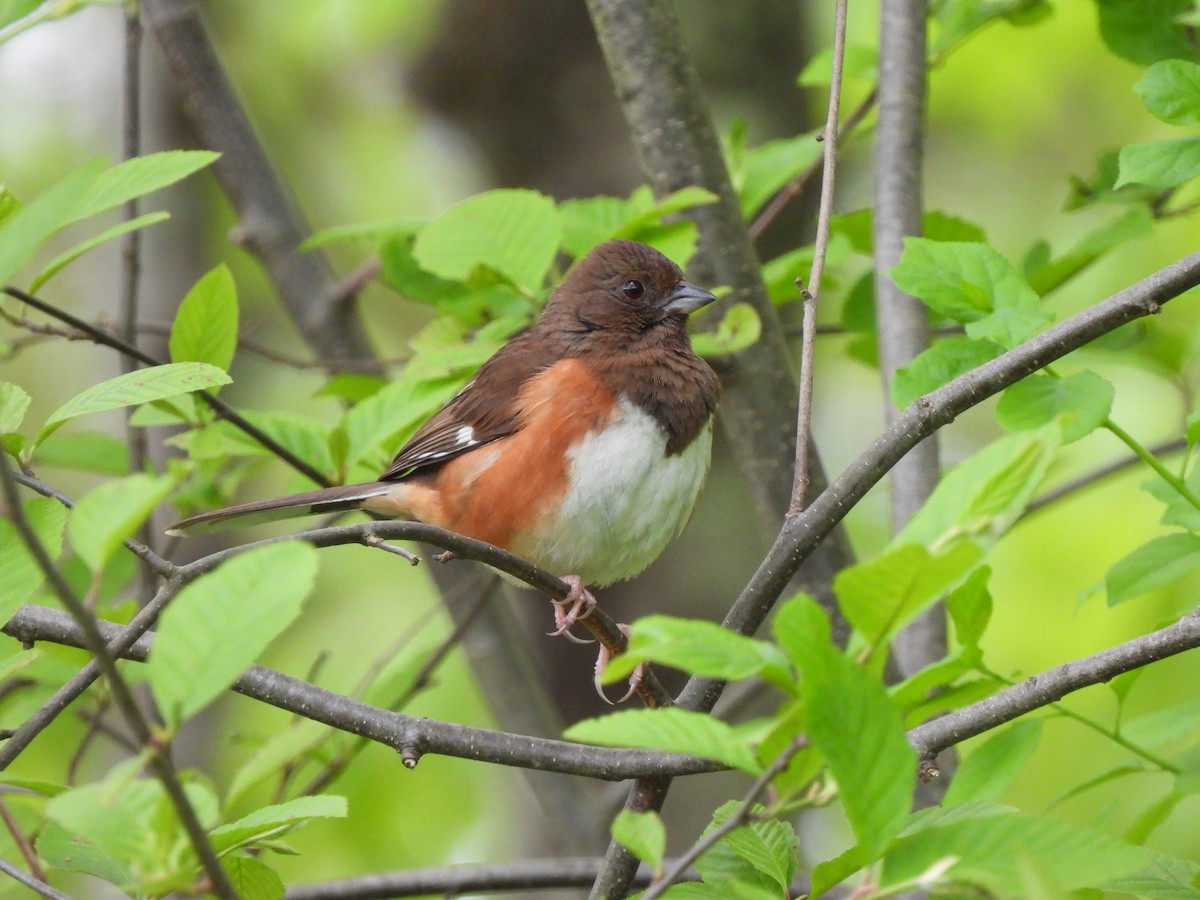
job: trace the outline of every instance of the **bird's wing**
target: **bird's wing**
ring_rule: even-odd
[[[379,480],[399,480],[416,470],[440,464],[454,457],[512,433],[520,427],[520,389],[530,378],[554,364],[558,360],[553,351],[532,332],[526,332],[507,344],[484,364],[473,379],[438,412],[427,421],[400,450]]]

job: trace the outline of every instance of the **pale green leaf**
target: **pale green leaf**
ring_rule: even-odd
[[[328,727],[321,722],[300,717],[285,728],[276,731],[241,764],[232,777],[225,798],[226,807],[235,807],[248,791],[272,777],[279,777],[289,769],[289,765],[304,760],[328,735]]]
[[[817,139],[818,132],[814,131],[792,137],[778,139],[744,151],[742,163],[733,175],[741,209],[744,216],[749,218],[756,214],[782,187],[819,159],[823,151],[823,146]]]
[[[52,235],[75,220],[81,194],[87,190],[103,169],[103,161],[97,160],[73,171],[34,199],[0,220],[0,284],[9,283],[21,268],[28,263],[40,246]]]
[[[1021,513],[1046,474],[1057,446],[1057,436],[1043,430],[1013,435],[990,444],[945,474],[926,503],[909,521],[895,540],[895,544],[908,543],[931,544],[940,543],[959,535],[969,535],[985,546],[1004,532]]]
[[[1126,211],[1122,216],[1090,232],[1066,253],[1054,259],[1049,259],[1049,246],[1043,243],[1034,246],[1044,248],[1046,256],[1042,259],[1032,255],[1026,259],[1025,276],[1035,291],[1043,296],[1059,287],[1114,248],[1149,233],[1154,225],[1153,216],[1147,206],[1139,205]]]
[[[885,857],[882,882],[887,887],[916,878],[944,859],[958,858],[946,875],[950,879],[979,885],[1005,896],[1025,896],[1022,868],[1028,863],[1053,871],[1056,888],[1063,892],[1099,884],[1138,871],[1151,860],[1150,851],[1121,842],[1102,832],[1041,816],[1014,813],[963,819],[951,825],[929,827],[896,842]]]
[[[991,340],[1009,349],[1031,336],[1052,318],[1041,308],[1039,298],[1017,269],[989,245],[979,243],[934,241],[921,238],[906,238],[901,262],[890,271],[898,287],[920,299],[938,314],[965,323],[968,337]]]
[[[553,201],[533,190],[501,189],[479,194],[453,206],[420,230],[413,247],[413,256],[422,268],[443,278],[465,280],[480,266],[485,266],[505,276],[517,285],[531,291],[541,288],[561,242],[561,224]]]
[[[798,837],[790,823],[778,819],[769,818],[756,821],[752,821],[728,834],[724,840],[735,854],[772,880],[783,894],[787,892],[798,866]],[[723,823],[740,803],[727,803],[717,810],[713,818],[714,824]],[[760,805],[751,810],[758,815],[765,811]]]
[[[72,511],[68,523],[68,537],[77,555],[95,572],[103,568],[125,539],[130,538],[147,519],[155,507],[165,499],[177,482],[176,476],[168,475],[156,477],[140,473],[104,483],[81,498]]]
[[[155,153],[126,160],[101,173],[79,198],[75,218],[81,219],[112,208],[176,182],[212,163],[220,154],[208,151],[190,151],[177,150]]]
[[[1160,190],[1172,188],[1190,180],[1200,173],[1200,137],[1184,138],[1128,145],[1122,148],[1119,155],[1119,176],[1113,187],[1118,188],[1128,184],[1137,184]]]
[[[991,574],[991,568],[984,564],[969,575],[946,599],[947,611],[955,627],[955,635],[959,643],[965,647],[978,646],[992,614],[993,604],[988,585]]]
[[[627,652],[612,660],[604,677],[605,683],[613,683],[629,675],[640,662],[649,661],[681,669],[692,674],[725,680],[738,680],[758,675],[778,686],[789,689],[793,682],[786,656],[772,644],[747,637],[708,621],[685,619],[660,615],[653,615],[638,620],[632,627]]]
[[[74,431],[57,434],[54,440],[38,448],[38,467],[54,466],[115,476],[128,474],[130,466],[128,442],[111,434],[94,431]]]
[[[939,554],[932,554],[922,545],[904,544],[891,547],[880,557],[843,569],[833,581],[840,608],[849,621],[873,646],[893,634],[934,602],[977,564],[983,555],[981,549],[972,542],[959,540]]]
[[[1170,585],[1200,569],[1200,535],[1188,533],[1177,533],[1157,537],[1137,548],[1109,569],[1105,582],[1108,604],[1112,606],[1141,595]]]
[[[303,599],[311,591],[317,570],[317,553],[308,543],[286,542],[261,547],[238,555],[206,575],[187,585],[163,614],[148,666],[150,685],[168,723],[174,727],[225,691],[299,614]]]
[[[942,386],[955,378],[992,360],[1003,352],[1003,348],[990,340],[977,340],[965,337],[951,337],[939,341],[921,353],[906,365],[899,368],[894,374],[890,390],[892,401],[899,410],[905,408],[916,399]]]
[[[122,885],[133,881],[133,876],[128,864],[113,857],[105,847],[99,846],[93,841],[74,833],[53,820],[47,820],[36,838],[36,848],[40,858],[53,869],[93,875],[114,885]]]
[[[1135,874],[1112,880],[1100,886],[1102,890],[1123,896],[1128,895],[1149,900],[1196,900],[1200,893],[1200,867],[1194,862],[1159,856],[1149,866]]]
[[[943,805],[984,801],[999,801],[1019,777],[1038,745],[1042,731],[1041,722],[1034,720],[1023,720],[1014,723],[973,748],[959,765],[943,801]]]
[[[0,434],[14,432],[18,430],[31,401],[31,396],[18,385],[6,382],[0,382]]]
[[[169,214],[165,212],[154,212],[123,221],[86,240],[79,242],[54,258],[30,283],[29,292],[35,293],[58,272],[91,250],[125,234],[133,232],[169,219]]]
[[[390,219],[367,222],[359,222],[329,227],[316,232],[300,244],[299,251],[304,252],[340,242],[355,241],[379,242],[392,240],[400,236],[410,235],[419,228],[420,222],[410,219]]]
[[[242,854],[222,859],[222,865],[228,875],[236,895],[242,900],[281,900],[285,893],[285,886],[278,873],[259,858]]]
[[[227,372],[236,352],[238,327],[238,301],[236,287],[231,273],[225,265],[219,265],[199,279],[180,304],[171,328],[169,350],[172,363],[196,362],[207,363]]]
[[[303,825],[315,818],[344,818],[347,814],[347,803],[344,797],[332,795],[301,796],[287,802],[258,809],[236,821],[213,829],[210,834],[214,849],[221,855],[266,839],[278,837]]]
[[[891,702],[882,684],[870,672],[850,661],[824,636],[818,640],[809,639],[809,649],[798,658],[804,679],[805,713],[809,735],[838,784],[840,801],[860,846],[869,858],[874,858],[899,831],[907,819],[916,777],[916,753],[908,742],[899,709]],[[807,612],[807,617],[824,616],[819,610]],[[800,601],[816,608],[814,600]]]
[[[692,334],[692,342],[695,352],[702,356],[712,356],[737,353],[748,348],[758,341],[761,334],[761,321],[753,307],[745,303],[736,303],[729,307],[714,331],[699,332]]]
[[[844,47],[842,66],[842,80],[862,79],[874,81],[878,78],[878,50],[872,46],[857,44],[848,44]],[[815,52],[798,77],[797,82],[800,86],[809,87],[827,86],[830,84],[833,58],[831,48],[826,48]]]
[[[1112,52],[1141,66],[1148,66],[1160,60],[1176,58],[1185,59],[1195,57],[1196,51],[1193,32],[1182,19],[1194,7],[1193,0],[1096,0],[1100,32],[1105,43]]]
[[[1056,419],[1061,426],[1064,443],[1071,443],[1089,434],[1102,425],[1110,413],[1114,395],[1112,384],[1094,372],[1084,371],[1062,378],[1035,373],[1004,390],[996,408],[996,420],[1009,431],[1020,431],[1038,428]]]
[[[637,858],[657,870],[661,868],[666,846],[666,831],[661,819],[656,812],[636,812],[624,808],[613,821],[611,830],[614,838],[633,854]]]
[[[626,710],[575,723],[564,734],[570,740],[604,745],[669,751],[711,759],[756,775],[761,769],[752,749],[730,725],[709,715],[692,712],[675,707],[659,709]]]
[[[0,518],[0,621],[7,621],[42,583],[45,574],[30,553],[12,522],[6,518]],[[50,558],[55,559],[61,554],[63,529],[67,518],[67,510],[58,501],[48,498],[38,498],[26,502],[23,509],[36,536]]]
[[[154,857],[156,836],[151,824],[154,809],[164,793],[159,782],[148,779],[122,779],[112,774],[107,781],[81,786],[52,798],[45,806],[46,815],[74,836],[86,840],[108,859],[125,868],[139,861],[148,861]]]
[[[40,443],[64,422],[83,415],[126,407],[228,383],[232,380],[221,370],[205,363],[187,362],[148,367],[124,374],[90,387],[58,408],[47,420],[40,433],[36,443]]]

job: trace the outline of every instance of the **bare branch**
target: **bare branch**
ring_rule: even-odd
[[[233,686],[233,690],[253,699],[397,749],[405,766],[412,769],[424,754],[439,754],[515,767],[608,780],[706,773],[725,769],[719,763],[678,754],[594,747],[557,740],[517,735],[409,716],[371,706],[261,666],[252,667]],[[72,646],[85,646],[85,637],[68,615],[48,608],[26,605],[2,629],[5,634],[25,642],[45,640]],[[121,657],[143,662],[151,652],[153,635],[147,632],[123,653]],[[110,641],[122,632],[119,626],[100,620],[96,624],[100,633]]]
[[[57,890],[50,885],[28,874],[5,860],[0,859],[0,871],[32,890],[47,900],[74,900],[70,896]]]
[[[165,741],[155,737],[132,692],[117,668],[95,619],[53,563],[25,515],[7,454],[0,452],[0,479],[11,519],[18,534],[59,600],[68,609],[81,638],[81,645],[92,653],[109,685],[117,705],[139,744],[151,751],[147,761],[160,781],[194,849],[214,892],[224,900],[237,900],[237,896],[198,816],[185,792],[171,761]]]
[[[1052,704],[1071,692],[1110,680],[1123,673],[1200,646],[1200,609],[1186,615],[1175,624],[1084,658],[1061,664],[980,701],[921,725],[908,732],[909,741],[925,759],[929,759],[948,747],[989,730],[1036,709]]]
[[[812,268],[807,289],[796,279],[804,299],[796,448],[793,487],[787,515],[796,515],[806,503],[810,480],[809,469],[809,454],[814,374],[816,315],[830,233],[836,172],[837,139],[846,25],[846,0],[838,0],[836,7],[830,94],[824,134],[822,185]]]
[[[578,857],[483,864],[466,864],[369,875],[340,882],[326,882],[289,888],[284,900],[384,900],[388,898],[433,895],[457,896],[472,893],[507,891],[519,892],[588,886],[594,881],[603,861],[599,858]],[[652,872],[643,865],[634,876],[634,885],[649,884]]]

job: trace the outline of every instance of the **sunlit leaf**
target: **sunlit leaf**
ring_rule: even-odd
[[[661,709],[625,710],[597,718],[583,720],[569,727],[564,734],[570,740],[604,745],[670,751],[712,759],[756,775],[761,768],[747,742],[739,737],[733,727],[710,715],[692,712],[674,706]]]
[[[156,477],[139,473],[127,477],[106,482],[82,497],[71,512],[68,524],[68,536],[74,550],[93,572],[100,570],[121,546],[123,540],[130,538],[145,521],[156,506],[163,501],[175,485],[177,478],[170,475]]]
[[[1032,375],[1005,389],[996,408],[996,419],[1004,427],[1015,432],[1038,428],[1052,421],[1058,421],[1061,426],[1064,443],[1071,443],[1091,433],[1105,421],[1110,413],[1114,395],[1112,384],[1094,372],[1084,371],[1062,378],[1039,374]]]
[[[181,302],[172,324],[169,342],[170,357],[174,363],[191,362],[207,363],[220,369],[228,371],[236,350],[238,327],[238,302],[235,284],[232,275],[226,266],[221,264],[200,278]]]
[[[641,813],[624,808],[615,818],[611,828],[613,837],[637,858],[657,870],[661,868],[666,846],[666,831],[661,819],[654,811]]]
[[[1170,585],[1200,569],[1200,535],[1188,533],[1176,533],[1155,538],[1140,546],[1110,568],[1105,579],[1108,604],[1112,606],[1141,595]]]

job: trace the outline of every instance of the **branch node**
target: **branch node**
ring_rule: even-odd
[[[419,762],[422,754],[414,742],[405,742],[401,744],[399,751],[402,764],[409,770],[415,769]]]
[[[447,563],[457,558],[456,554],[450,550],[446,550],[436,554],[432,558],[436,561],[443,564]]]
[[[941,773],[940,768],[935,758],[920,760],[918,771],[918,777],[922,784],[927,784],[939,778]]]
[[[414,566],[420,564],[420,557],[405,548],[389,543],[372,531],[364,533],[362,540],[364,545],[382,550],[400,556]]]

